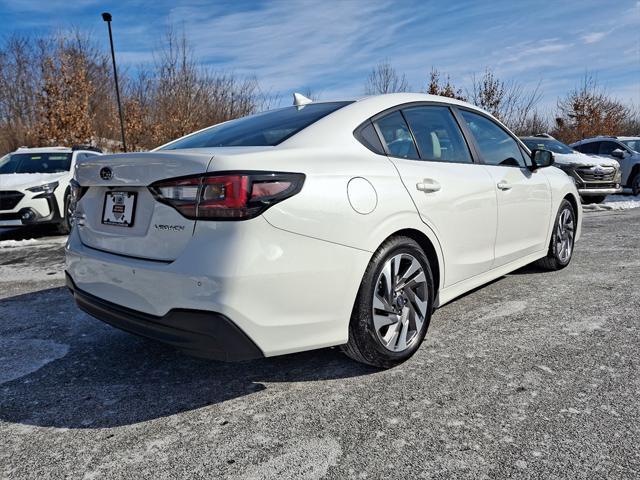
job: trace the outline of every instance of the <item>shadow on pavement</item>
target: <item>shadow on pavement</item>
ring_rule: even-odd
[[[256,395],[269,390],[264,383],[281,382],[322,381],[371,374],[378,370],[351,361],[337,349],[326,349],[241,363],[225,363],[192,358],[163,345],[120,332],[80,312],[64,288],[57,288],[0,300],[0,344],[6,361],[0,364],[0,372],[9,365],[21,371],[31,372],[18,377],[6,371],[0,376],[12,379],[0,384],[0,421],[50,427],[73,428],[101,428],[129,425],[211,405],[247,395]],[[53,346],[62,353],[52,358],[51,350]]]

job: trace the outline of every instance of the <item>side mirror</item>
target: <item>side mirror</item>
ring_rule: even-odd
[[[554,164],[554,159],[553,154],[550,150],[535,149],[531,151],[532,166],[529,168],[533,171],[538,170],[536,169],[550,166]]]
[[[611,152],[611,156],[621,159],[623,159],[625,155],[624,156],[624,151],[618,148]]]

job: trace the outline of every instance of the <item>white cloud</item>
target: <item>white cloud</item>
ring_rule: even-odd
[[[582,36],[582,40],[587,44],[597,43],[598,42],[605,38],[610,32],[608,31],[602,31],[598,32],[593,32]]]

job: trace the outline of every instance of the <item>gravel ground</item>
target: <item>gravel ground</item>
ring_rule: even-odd
[[[0,478],[227,478],[232,479],[345,478],[639,478],[640,470],[639,366],[640,362],[640,209],[626,211],[586,213],[583,236],[569,268],[551,274],[528,267],[466,295],[436,312],[426,341],[413,359],[394,369],[381,372],[352,362],[335,348],[239,364],[225,364],[189,358],[166,347],[119,332],[79,312],[62,286],[63,238],[49,237],[39,242],[0,243]]]

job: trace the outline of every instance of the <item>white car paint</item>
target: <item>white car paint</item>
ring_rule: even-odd
[[[0,192],[19,192],[24,196],[14,207],[9,209],[0,207],[0,227],[19,227],[24,225],[44,222],[49,223],[64,220],[66,215],[65,206],[65,197],[69,192],[69,183],[73,177],[76,161],[80,155],[100,155],[98,152],[68,148],[64,147],[43,147],[41,148],[21,148],[9,154],[67,153],[72,154],[70,168],[67,172],[47,173],[20,173],[0,174]],[[58,185],[52,195],[55,199],[54,208],[58,208],[59,218],[48,218],[54,215],[50,202],[37,192],[33,192],[28,189],[47,184],[58,181]],[[18,214],[28,208],[36,212],[38,218],[30,222],[23,221]],[[3,216],[16,218],[3,218]]]
[[[581,214],[579,198],[572,180],[554,166],[532,171],[522,168],[407,160],[374,153],[354,138],[354,130],[369,118],[395,106],[415,102],[436,102],[481,111],[475,107],[453,99],[420,94],[391,94],[360,99],[324,117],[275,146],[200,148],[98,157],[78,163],[77,181],[88,190],[78,203],[78,222],[71,233],[66,249],[66,268],[74,288],[121,307],[159,317],[175,309],[193,309],[220,313],[232,320],[267,356],[347,343],[350,315],[366,267],[384,240],[400,231],[416,232],[432,245],[437,273],[437,307],[468,291],[546,255],[556,214],[564,197],[578,205],[576,239],[580,236]],[[240,221],[189,220],[174,209],[154,199],[147,187],[156,181],[174,177],[241,170],[248,171],[299,172],[306,176],[302,190],[252,219]],[[103,225],[100,217],[106,191],[119,189],[139,192],[135,224],[131,228]],[[101,180],[100,171],[107,166],[114,172],[111,181]],[[510,189],[500,190],[497,183],[507,183]]]

